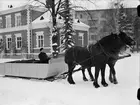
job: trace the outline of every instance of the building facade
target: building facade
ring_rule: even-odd
[[[52,53],[51,36],[52,23],[50,19],[50,15],[48,13],[45,13],[45,9],[29,5],[24,5],[26,6],[23,6],[15,8],[11,8],[7,10],[1,11],[0,12],[0,40],[2,44],[1,45],[1,54],[3,54],[3,57],[13,56],[19,56],[23,54],[32,55],[36,55],[39,53],[39,49],[42,47],[44,48],[46,53],[50,54]],[[89,27],[89,26],[81,22],[79,24],[74,18],[74,22],[73,27],[75,31],[74,37],[76,45],[85,46],[88,44],[88,37],[89,31],[88,33]],[[63,24],[58,19],[58,25],[60,29]],[[60,40],[58,42],[60,45]]]
[[[79,19],[82,22],[90,26],[89,33],[89,40],[92,42],[96,41],[95,42],[99,40],[103,37],[110,34],[112,32],[114,32],[115,28],[115,22],[112,21],[113,13],[117,12],[116,11],[115,9],[102,9],[98,10],[90,10],[86,11],[86,12],[82,10],[76,11],[75,16],[75,18]],[[133,22],[132,21],[134,36],[137,40],[135,41],[137,41],[137,45],[140,45],[140,27],[139,20],[140,22],[140,17],[137,17],[137,9],[135,8],[125,8],[125,13],[127,14],[128,18],[131,18]]]

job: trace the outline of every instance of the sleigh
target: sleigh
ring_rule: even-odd
[[[46,79],[52,77],[57,76],[67,71],[67,66],[64,61],[64,57],[60,57],[55,59],[52,58],[49,62],[49,64],[44,63],[40,63],[39,60],[32,59],[28,60],[18,60],[9,62],[1,63],[0,64],[0,75],[7,76],[21,77],[28,78],[29,78]]]

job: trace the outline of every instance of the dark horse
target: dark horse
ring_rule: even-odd
[[[105,70],[106,64],[108,64],[110,68],[111,73],[109,78],[111,82],[116,83],[117,83],[117,79],[116,79],[114,66],[118,59],[118,55],[122,48],[126,46],[126,45],[130,46],[135,45],[135,41],[130,37],[125,34],[127,33],[121,32],[117,35],[118,34],[111,34],[105,37],[100,40],[95,44],[91,44],[87,47],[85,47],[75,46],[68,49],[65,53],[65,63],[67,63],[68,67],[68,79],[67,79],[70,84],[75,84],[75,83],[72,76],[73,71],[76,65],[79,64],[81,65],[83,75],[83,79],[85,78],[85,74],[84,73],[86,67],[87,69],[91,79],[94,80],[93,85],[97,88],[99,87],[98,80],[99,72],[101,69],[101,75],[102,79],[101,84],[106,87],[108,85],[105,80]],[[95,80],[91,72],[91,67],[95,66],[93,67],[95,67]]]

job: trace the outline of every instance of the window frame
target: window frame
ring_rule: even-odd
[[[4,36],[0,35],[0,42],[3,41],[3,37]]]
[[[6,28],[11,28],[11,15],[6,15]]]
[[[10,46],[12,43],[12,38],[11,34],[7,35],[6,36],[6,49],[9,50],[10,50]],[[11,41],[9,42],[8,40],[10,37]],[[10,45],[10,43],[11,43],[11,44]]]
[[[15,33],[15,39],[16,45],[16,49],[19,50],[22,48],[22,37],[21,33],[17,33],[16,35]],[[20,43],[20,47],[18,47],[18,41]],[[16,38],[21,38],[21,40],[17,41],[19,40]]]
[[[40,32],[36,32],[36,47],[39,48],[44,47],[44,32],[42,31],[38,31]],[[41,44],[41,40],[43,41],[43,45],[42,46],[38,46]],[[40,38],[38,37],[43,36],[43,39],[38,39]],[[40,41],[39,42],[39,40],[40,40]]]
[[[0,28],[3,28],[3,20],[1,16],[0,19]]]
[[[20,26],[21,26],[21,17],[21,13],[16,13],[15,16],[15,27]],[[18,18],[19,16],[20,18]],[[18,21],[18,19],[19,19],[19,20]]]
[[[78,40],[82,42],[82,46],[84,46],[84,33],[80,32],[79,32],[78,36]],[[80,38],[81,38],[81,39],[80,40]]]

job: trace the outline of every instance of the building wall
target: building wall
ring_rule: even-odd
[[[30,15],[32,19],[32,21],[33,21],[44,13],[45,12],[41,12],[32,10],[30,13]]]
[[[28,29],[27,24],[27,9],[24,7],[18,7],[17,11],[16,8],[14,8],[4,11],[1,12],[0,16],[2,19],[2,25],[0,27],[0,37],[2,37],[4,44],[4,51],[3,51],[6,55],[11,52],[11,49],[6,49],[7,44],[6,39],[6,35],[11,35],[12,39],[12,47],[13,53],[23,53],[21,52],[27,53],[27,44],[28,44],[27,37],[27,27]],[[30,14],[31,18],[30,16],[31,21],[35,20],[37,18],[42,14],[45,12],[32,10],[32,8],[30,8]],[[16,40],[15,34],[18,34],[16,33],[20,33],[22,38],[22,48],[20,49],[16,49],[16,47],[13,47],[16,45],[15,38]],[[15,14],[16,14],[19,13],[21,14],[21,25],[19,26],[15,26]],[[7,28],[6,27],[6,17],[7,15],[11,15],[11,27]],[[23,47],[23,46],[25,46],[26,48],[25,47],[23,52]]]
[[[87,46],[88,44],[88,32],[87,31],[77,30],[75,31],[76,35],[74,35],[75,45],[80,46]],[[83,45],[81,44],[82,42],[81,41],[80,34],[83,34]]]
[[[23,10],[6,14],[0,15],[1,18],[2,16],[3,21],[3,25],[1,29],[0,30],[0,37],[1,35],[4,42],[4,52],[6,55],[11,53],[11,49],[12,49],[14,54],[18,55],[23,53],[27,53],[28,47],[27,49],[28,45],[27,30],[28,29],[27,24],[27,10],[25,9]],[[51,31],[50,27],[52,26],[47,26],[47,24],[44,28],[45,22],[44,24],[40,23],[42,25],[38,25],[42,27],[38,28],[40,27],[30,27],[31,43],[30,42],[31,48],[31,53],[32,53],[38,54],[40,49],[41,48],[37,47],[37,40],[36,33],[39,32],[43,32],[44,38],[44,48],[46,53],[51,53]],[[76,43],[76,45],[85,46],[88,44],[88,30],[86,31],[79,30],[75,30],[75,34],[74,38]],[[22,45],[21,49],[17,49],[15,48],[16,40],[15,34],[17,34],[20,33],[22,38]],[[37,18],[43,14],[43,12],[40,12],[32,10],[31,12],[30,10],[31,21],[33,21]],[[10,49],[6,49],[6,35],[9,35],[9,33],[12,37],[12,48]],[[15,27],[15,14],[17,13],[21,13],[21,26],[19,26]],[[10,28],[6,28],[6,20],[5,16],[7,15],[11,15],[11,26]],[[79,36],[82,32],[83,39],[81,40]],[[60,43],[60,39],[58,41],[59,45]],[[81,44],[82,42],[83,44],[83,45]],[[20,27],[23,26],[25,27]],[[60,34],[59,37],[60,38]]]
[[[37,40],[36,36],[36,32],[43,32],[44,34],[44,47],[42,48],[44,48],[46,53],[51,53],[51,29],[49,27],[45,28],[33,29],[33,38],[32,36],[33,40],[32,39],[33,45],[32,46],[34,49],[34,53],[39,53],[39,49],[41,49],[36,47],[37,46],[37,42],[36,38]],[[78,46],[87,46],[88,44],[88,32],[86,31],[79,30],[75,30],[74,41],[75,41],[75,45]],[[83,35],[83,45],[81,45],[81,41],[79,37],[79,33],[82,33]],[[59,33],[58,45],[60,45],[60,34],[62,33]]]
[[[103,9],[99,10],[89,10],[88,13],[84,11],[76,11],[75,13],[75,17],[84,23],[90,26],[89,33],[89,39],[93,41],[96,40],[96,41],[105,36],[108,35],[116,29],[114,29],[115,27],[115,23],[110,20],[112,16],[112,13],[116,11],[115,10],[109,9]],[[128,17],[132,17],[133,15],[134,19],[137,15],[137,13],[136,8],[126,8],[125,10],[128,16]],[[91,18],[92,16],[92,20]],[[110,26],[111,25],[113,26]]]
[[[0,34],[3,36],[3,40],[6,47],[6,35],[11,35],[12,39],[12,44],[14,45],[13,48],[15,53],[21,53],[21,48],[20,50],[15,48],[14,47],[16,42],[15,41],[15,34],[19,34],[20,32],[22,39],[23,40],[24,40],[26,44],[27,42],[27,31],[25,30],[21,30],[23,31],[16,31],[4,33]],[[5,53],[10,53],[10,50],[5,48]]]
[[[3,22],[3,26],[1,27],[0,28],[6,28],[6,17],[7,15],[11,15],[11,27],[15,27],[15,14],[17,13],[21,13],[21,26],[26,25],[27,25],[27,9],[25,9],[25,10],[13,12],[11,13],[0,15],[0,17],[2,17]],[[33,21],[42,14],[44,13],[42,12],[31,10],[30,12],[31,20]]]
[[[39,49],[41,49],[37,47],[37,41],[36,32],[43,32],[44,36],[44,46],[45,52],[50,53],[51,53],[51,48],[50,35],[51,37],[50,28],[48,27],[44,28],[33,29],[33,33],[32,36],[33,34],[32,39],[32,46],[34,50],[33,54],[34,53],[39,53]]]

